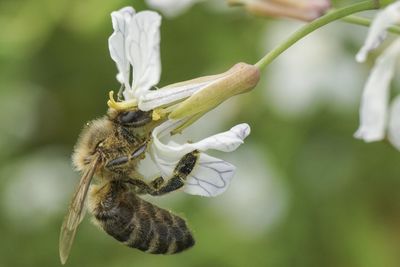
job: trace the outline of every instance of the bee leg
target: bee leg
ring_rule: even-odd
[[[154,189],[159,189],[164,182],[164,180],[161,176],[159,177],[158,177],[152,181],[150,182],[150,186]]]
[[[195,151],[185,154],[178,163],[173,172],[172,177],[165,182],[163,178],[159,177],[152,181],[151,184],[152,190],[148,192],[151,195],[162,195],[178,189],[184,186],[186,178],[193,170],[198,159],[199,152],[196,149]]]
[[[178,189],[182,187],[184,184],[181,177],[177,176],[174,176],[168,180],[167,183],[164,183],[164,179],[161,177],[156,178],[156,179],[149,183],[147,183],[144,181],[140,179],[136,179],[128,178],[124,180],[123,181],[133,186],[136,194],[148,194],[154,196],[159,196]]]
[[[165,181],[162,177],[158,177],[149,183],[147,183],[140,179],[129,178],[123,181],[134,186],[136,194],[144,194],[146,193],[151,195],[156,196],[162,195],[176,190],[184,186],[186,178],[191,172],[195,166],[198,158],[199,152],[196,150],[183,156],[174,169],[172,177]]]
[[[134,192],[137,194],[147,194],[151,191],[153,191],[152,187],[144,181],[140,179],[128,178],[127,178],[122,181],[134,187]]]
[[[140,157],[145,153],[147,147],[146,144],[142,144],[144,145],[139,146],[139,148],[132,152],[131,155],[127,156],[123,155],[119,157],[115,158],[111,160],[106,163],[105,168],[106,168],[111,171],[115,171],[122,166],[130,162],[130,161]]]
[[[108,170],[113,170],[114,168],[125,164],[128,163],[129,159],[127,156],[122,156],[111,160],[106,163],[105,168],[110,169]]]
[[[156,195],[156,193],[157,189],[161,187],[161,186],[164,182],[164,180],[162,177],[158,177],[149,183],[147,183],[141,179],[131,178],[127,178],[122,180],[123,182],[128,184],[134,187],[134,192],[137,194],[145,194]]]

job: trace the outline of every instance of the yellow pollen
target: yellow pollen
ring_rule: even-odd
[[[161,108],[157,108],[153,110],[152,116],[152,120],[155,121],[159,120],[164,117],[165,117],[167,113],[165,109]]]

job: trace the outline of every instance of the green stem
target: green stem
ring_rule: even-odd
[[[357,16],[353,15],[342,18],[342,21],[353,24],[364,26],[370,26],[372,22],[370,19]],[[387,29],[387,30],[395,34],[400,34],[400,27],[396,26],[392,26]]]
[[[254,65],[261,69],[262,69],[273,61],[277,57],[286,50],[298,41],[310,33],[323,26],[334,21],[361,11],[369,10],[373,9],[377,9],[381,7],[380,1],[374,0],[371,0],[353,4],[343,8],[337,9],[315,20],[304,26],[291,35],[287,40],[279,45],[267,54],[260,60]]]

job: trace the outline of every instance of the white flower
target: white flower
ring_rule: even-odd
[[[68,158],[65,152],[56,147],[46,147],[27,155],[26,153],[22,158],[13,160],[10,164],[6,164],[0,168],[0,177],[3,182],[3,187],[1,199],[2,209],[5,215],[4,219],[11,219],[12,224],[16,227],[23,227],[27,231],[36,227],[42,227],[51,223],[52,217],[60,212],[64,203],[69,196],[69,190],[73,185],[73,179],[62,179],[66,177],[75,177],[75,173],[71,169]],[[29,224],[24,223],[29,219]]]
[[[161,24],[161,18],[157,13],[150,11],[135,12],[132,7],[126,7],[118,11],[111,12],[114,32],[109,39],[109,46],[112,59],[116,62],[118,70],[117,80],[122,84],[124,101],[118,102],[109,102],[110,108],[131,108],[136,106],[140,109],[146,111],[153,110],[153,118],[156,109],[160,109],[169,114],[178,113],[174,116],[178,120],[167,120],[152,131],[152,143],[148,152],[164,179],[171,177],[174,169],[181,158],[186,154],[196,150],[200,151],[199,157],[195,167],[188,177],[183,190],[190,194],[206,196],[215,196],[225,191],[234,173],[235,168],[232,164],[208,155],[202,152],[211,149],[230,152],[236,149],[250,133],[250,127],[246,124],[237,125],[230,130],[204,139],[196,143],[186,143],[182,145],[172,142],[164,143],[160,140],[170,136],[171,132],[192,121],[193,117],[197,118],[198,113],[202,114],[213,108],[232,95],[246,91],[255,86],[259,75],[258,70],[253,66],[245,64],[238,64],[226,72],[221,74],[203,77],[175,84],[156,90],[149,90],[159,82],[161,71],[159,44],[160,40],[159,28]],[[203,105],[204,98],[209,105]]]
[[[160,36],[159,29],[161,22],[161,17],[155,12],[147,11],[143,11],[136,14],[132,7],[126,7],[111,13],[114,32],[109,39],[109,48],[112,59],[115,61],[119,72],[117,76],[118,81],[125,87],[123,93],[126,100],[131,99],[137,99],[142,95],[148,91],[151,87],[159,82],[161,71],[160,55],[159,50]],[[132,76],[129,74],[132,68]]]
[[[400,96],[397,96],[393,101],[390,110],[388,128],[388,138],[391,143],[399,150],[400,150],[400,115],[399,117],[400,111]]]
[[[161,138],[168,137],[170,131],[175,128],[179,121],[168,121],[157,128],[152,132],[153,142],[150,152],[152,158],[159,169],[163,177],[170,177],[179,160],[186,154],[192,151],[197,150],[201,152],[198,161],[195,167],[188,177],[184,190],[187,193],[195,195],[208,196],[215,196],[224,192],[228,186],[235,171],[235,166],[225,161],[208,155],[202,152],[211,149],[226,152],[231,152],[235,150],[242,144],[244,139],[250,134],[250,126],[244,123],[237,125],[228,131],[211,136],[195,143],[187,143],[180,145],[171,141],[166,144],[161,141]]]
[[[395,2],[384,9],[377,14],[369,30],[368,35],[364,44],[356,56],[356,60],[359,62],[364,62],[366,59],[369,52],[377,48],[383,41],[386,37],[387,31],[386,31],[388,27],[395,23],[400,23],[400,2]]]
[[[252,147],[248,145],[236,153],[226,155],[231,160],[236,161],[238,165],[237,174],[238,177],[249,177],[250,174],[252,179],[239,179],[235,181],[224,195],[220,197],[217,203],[211,202],[211,206],[219,216],[231,221],[235,221],[234,228],[239,236],[250,238],[256,238],[261,235],[272,232],[286,216],[291,203],[290,202],[288,189],[284,182],[285,180],[274,167],[265,148],[256,145]],[[244,157],[247,161],[242,161]]]
[[[397,39],[378,57],[375,64],[365,85],[362,97],[360,109],[360,125],[354,136],[368,142],[382,140],[385,136],[385,132],[388,121],[388,112],[389,92],[391,80],[393,79],[395,68],[400,51],[400,39]],[[400,22],[400,2],[395,2],[380,12],[378,14],[373,22],[369,31],[368,36],[364,45],[360,50],[356,57],[357,61],[364,61],[369,51],[375,49],[383,40],[386,33],[386,29],[393,23]],[[393,133],[389,133],[390,140],[394,140]],[[395,123],[395,119],[390,118],[389,121],[391,124]],[[389,125],[389,130],[396,128]],[[392,112],[391,116],[395,116]]]
[[[350,58],[342,42],[338,42],[338,35],[341,40],[348,39],[354,36],[354,32],[350,31],[343,27],[336,28],[323,28],[314,33],[303,38],[301,42],[294,45],[282,55],[268,72],[265,80],[268,81],[268,90],[261,90],[264,97],[264,103],[284,115],[293,118],[305,116],[317,112],[321,107],[340,112],[346,112],[353,109],[359,102],[362,82],[365,76],[360,68],[355,68],[355,61]],[[262,48],[273,46],[275,41],[284,39],[288,32],[294,32],[298,27],[298,23],[279,21],[270,25],[265,33],[265,41],[260,44]],[[357,90],[349,90],[349,88],[360,88]]]
[[[195,3],[201,1],[199,0],[146,0],[147,4],[151,7],[160,10],[161,12],[167,16],[172,17],[176,16],[182,13],[191,7]]]
[[[180,119],[183,109],[188,109],[188,104],[179,103],[191,96],[190,106],[195,101],[198,106],[195,111],[191,110],[190,115],[210,110],[233,95],[243,93],[251,89],[259,82],[259,71],[257,67],[243,63],[238,63],[224,73],[202,77],[170,85],[157,90],[150,90],[159,82],[161,73],[160,50],[160,37],[159,28],[161,24],[161,18],[156,12],[144,11],[136,13],[132,7],[126,7],[111,13],[113,24],[114,32],[109,39],[109,48],[112,59],[116,62],[118,70],[117,80],[121,83],[124,100],[118,103],[110,99],[109,106],[118,109],[127,109],[137,106],[142,110],[147,111],[162,107],[164,108],[178,104],[182,104],[175,107],[177,111],[173,114],[175,118]],[[175,110],[166,110],[169,115]],[[206,92],[201,94],[202,90]]]

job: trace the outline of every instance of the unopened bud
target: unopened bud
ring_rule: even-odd
[[[232,68],[218,76],[219,78],[202,89],[192,95],[181,103],[170,113],[169,118],[172,119],[179,119],[197,114],[206,112],[214,108],[226,100],[235,95],[247,92],[254,88],[260,80],[260,74],[259,70],[256,66],[244,63],[238,63],[232,67]]]
[[[248,12],[258,16],[269,17],[284,17],[291,18],[303,21],[311,21],[321,16],[331,7],[330,0],[227,0],[228,4],[234,6],[239,5],[243,5]]]

